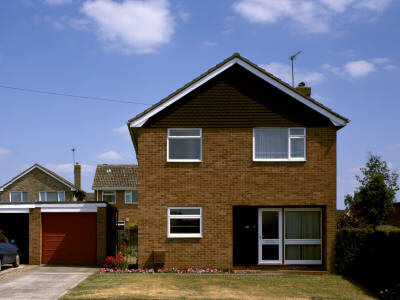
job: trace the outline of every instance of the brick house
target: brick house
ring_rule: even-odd
[[[212,267],[224,269],[242,268],[295,269],[334,271],[334,242],[336,235],[336,132],[347,124],[348,120],[310,98],[311,88],[303,86],[293,88],[238,54],[235,54],[129,121],[128,125],[138,159],[138,176],[139,242],[138,257],[139,267],[151,266],[164,263],[172,267]]]
[[[21,263],[38,264],[104,264],[106,256],[115,254],[116,244],[116,234],[115,227],[117,210],[106,203],[91,203],[83,200],[86,194],[81,188],[81,167],[78,163],[74,168],[75,184],[71,183],[52,171],[38,164],[37,163],[0,187],[0,228],[6,232],[10,238],[15,240],[21,251]]]
[[[121,230],[128,227],[130,223],[135,223],[138,219],[138,200],[137,177],[137,165],[113,165],[103,164],[97,166],[93,183],[92,188],[94,191],[94,201],[105,201],[112,205],[118,209],[118,225]]]
[[[81,166],[78,162],[74,167],[75,184],[73,184],[52,171],[38,164],[35,164],[0,187],[0,202],[54,202],[82,201],[87,193],[81,189]]]

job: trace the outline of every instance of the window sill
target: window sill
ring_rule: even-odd
[[[308,160],[304,159],[253,159],[253,162],[305,162]]]
[[[203,238],[203,236],[201,235],[195,235],[197,236],[191,235],[167,235],[167,238]]]
[[[183,163],[187,162],[192,163],[200,163],[203,161],[201,160],[195,160],[189,159],[191,160],[185,159],[178,159],[170,160],[172,159],[167,159],[167,162],[177,162],[182,163],[183,161]]]
[[[130,205],[138,205],[138,203],[129,203],[125,202],[125,204]]]

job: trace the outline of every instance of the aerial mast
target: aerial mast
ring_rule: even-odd
[[[291,59],[292,76],[292,87],[294,87],[294,75],[293,66],[293,62],[297,55],[298,55],[303,51],[298,51],[297,53],[289,57],[290,61]]]
[[[76,149],[74,148],[71,149],[71,151],[73,152],[73,156],[74,166],[75,164],[75,153]]]

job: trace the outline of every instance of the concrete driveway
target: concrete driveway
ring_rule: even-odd
[[[0,299],[57,299],[62,296],[89,276],[97,271],[99,267],[91,266],[68,266],[45,265],[32,268],[28,268],[14,274],[4,276],[4,280],[0,275]]]

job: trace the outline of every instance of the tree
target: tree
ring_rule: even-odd
[[[397,182],[399,175],[395,172],[391,172],[388,167],[386,161],[383,161],[380,156],[370,154],[369,152],[366,166],[360,169],[362,176],[356,176],[357,181],[361,184],[354,193],[353,197],[349,195],[345,195],[345,204],[350,213],[351,219],[365,222],[371,225],[380,225],[386,223],[388,215],[393,208],[393,201],[394,203],[396,193],[399,189]]]

